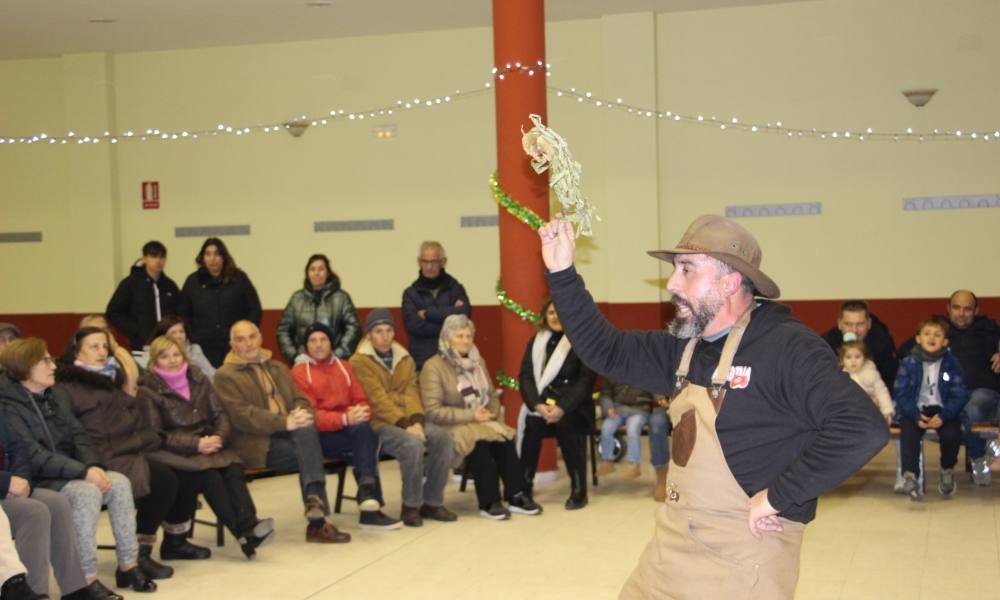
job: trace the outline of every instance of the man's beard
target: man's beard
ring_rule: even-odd
[[[676,316],[671,322],[668,329],[669,333],[679,338],[688,339],[700,336],[716,316],[723,303],[722,298],[716,293],[709,291],[700,299],[700,305],[696,310],[690,302],[674,296],[672,300],[676,311],[681,305],[691,310],[691,316],[686,318]]]

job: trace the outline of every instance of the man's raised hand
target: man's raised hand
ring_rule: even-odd
[[[539,229],[539,235],[541,239],[543,260],[547,269],[551,272],[563,271],[573,265],[575,249],[575,236],[572,223],[556,218]]]

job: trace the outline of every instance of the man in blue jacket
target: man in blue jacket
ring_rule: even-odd
[[[408,349],[415,361],[417,370],[421,369],[424,362],[437,353],[440,330],[445,319],[452,314],[463,314],[471,317],[471,308],[467,294],[461,283],[445,271],[447,260],[446,252],[441,244],[435,241],[426,241],[421,244],[417,261],[420,269],[419,277],[404,291],[402,301],[402,311],[409,342]]]

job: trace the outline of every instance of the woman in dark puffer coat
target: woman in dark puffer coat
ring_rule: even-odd
[[[162,450],[160,437],[148,422],[146,412],[140,408],[141,401],[127,395],[121,388],[124,376],[109,353],[109,335],[104,329],[85,327],[76,332],[60,360],[56,375],[56,389],[69,400],[71,410],[86,430],[106,467],[125,475],[131,482],[135,504],[140,553],[139,567],[154,579],[169,578],[174,570],[151,560],[151,549],[156,540],[156,532],[162,522],[165,533],[161,554],[162,559],[201,559],[210,557],[210,550],[187,543],[186,533],[194,512],[185,510],[191,499],[196,497],[200,487],[200,474],[194,464],[180,456]]]
[[[305,353],[306,338],[305,334],[306,328],[315,323],[321,323],[330,329],[334,336],[331,340],[334,356],[346,360],[352,356],[361,334],[360,324],[350,295],[341,288],[340,279],[330,266],[328,258],[322,254],[315,254],[309,258],[306,265],[304,287],[292,294],[277,327],[277,335],[282,354],[291,365],[298,355]]]
[[[260,325],[263,310],[256,289],[245,272],[239,269],[222,240],[213,237],[206,239],[196,260],[199,269],[188,276],[183,286],[180,313],[187,325],[190,341],[199,344],[213,366],[220,367],[229,350],[230,327],[239,320],[247,320]]]

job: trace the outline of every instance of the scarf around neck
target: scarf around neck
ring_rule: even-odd
[[[190,384],[187,377],[188,369],[188,364],[186,361],[179,370],[171,373],[153,365],[152,369],[171,389],[186,400],[190,401],[191,397],[190,390]]]
[[[911,351],[911,355],[923,362],[935,362],[941,359],[946,352],[948,348],[942,348],[935,352],[931,353],[926,351],[918,345],[915,345]]]
[[[557,334],[550,330],[542,330],[537,333],[532,344],[532,358],[533,374],[537,392],[540,395],[544,394],[544,390],[554,381],[562,367],[571,349],[571,345],[568,338],[562,334]],[[547,350],[553,338],[558,336],[558,340],[550,354]]]
[[[418,277],[419,286],[430,290],[436,290],[444,284],[448,278],[444,268],[443,267],[437,278],[432,279],[426,278],[421,272]]]
[[[474,344],[467,356],[461,356],[450,347],[442,353],[444,361],[455,370],[458,381],[458,390],[464,401],[466,408],[472,410],[487,406],[492,399],[492,389],[487,375],[480,362],[480,353]]]
[[[117,373],[117,362],[113,356],[108,356],[106,363],[102,366],[88,365],[79,360],[74,360],[74,365],[90,372],[98,373],[103,375],[114,381]]]

